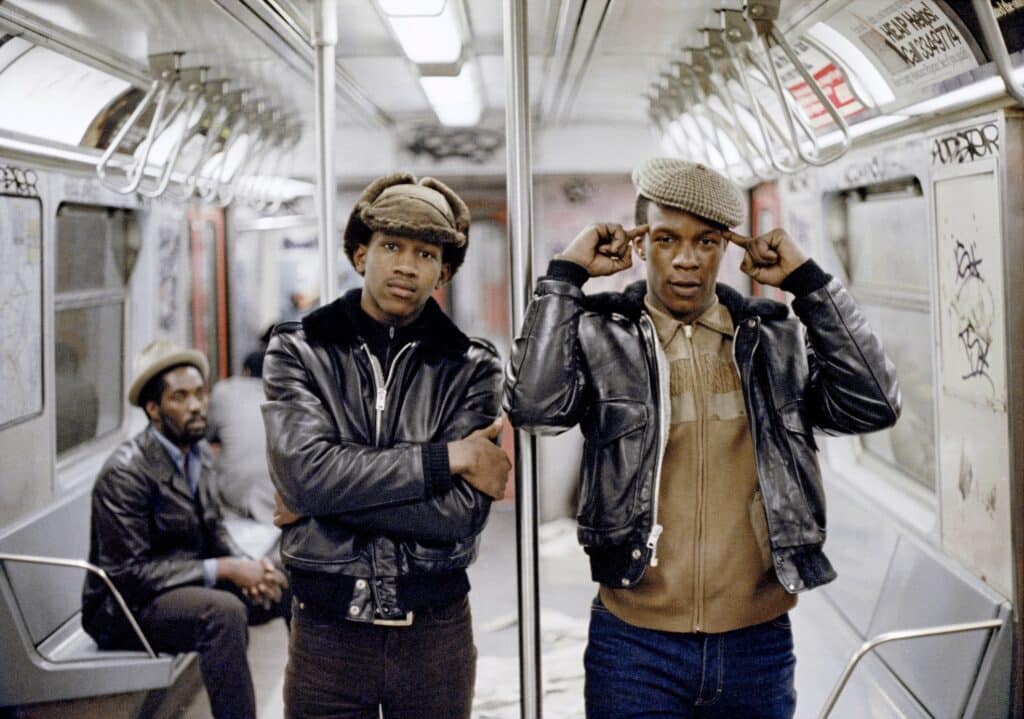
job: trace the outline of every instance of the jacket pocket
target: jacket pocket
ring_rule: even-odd
[[[465,568],[475,559],[478,542],[477,537],[454,542],[426,543],[413,540],[405,540],[400,544],[410,569],[417,573],[428,573],[447,572]]]
[[[796,478],[806,509],[810,513],[797,543],[802,544],[818,540],[823,533],[825,522],[825,501],[817,455],[817,447],[813,433],[813,426],[805,411],[803,400],[794,400],[782,406],[778,411],[778,418],[783,430],[781,440],[786,443],[783,452],[788,449],[791,476]]]
[[[641,402],[623,398],[597,402],[584,428],[584,469],[579,493],[577,517],[579,524],[584,528],[600,531],[612,531],[632,523],[636,513],[635,502],[638,487],[637,476],[643,464],[643,449],[648,416],[647,407]]]
[[[772,567],[772,559],[769,527],[767,521],[764,504],[760,490],[755,490],[749,506],[749,518],[754,537],[757,544],[762,565],[762,569],[766,571]]]

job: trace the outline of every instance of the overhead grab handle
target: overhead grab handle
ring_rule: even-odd
[[[751,137],[748,129],[740,120],[737,108],[728,88],[728,73],[720,71],[709,48],[702,49],[694,48],[689,50],[692,70],[697,77],[701,93],[705,99],[705,107],[709,116],[722,118],[719,128],[733,143],[742,161],[749,169],[751,176],[756,179],[769,179],[767,173],[762,173],[757,166],[754,153],[759,155],[766,170],[770,168],[770,161]],[[712,97],[716,99],[724,112],[718,110],[711,102]],[[718,49],[724,55],[724,49]]]
[[[996,19],[992,5],[989,0],[972,0],[972,5],[980,25],[984,42],[989,55],[994,61],[1003,80],[1007,92],[1019,105],[1024,105],[1024,87],[1014,76],[1014,68],[1001,30]]]
[[[165,129],[171,127],[176,117],[184,117],[180,132],[175,138],[157,182],[153,188],[147,188],[143,182],[137,191],[144,196],[154,198],[163,194],[169,185],[173,173],[176,168],[182,149],[199,131],[202,114],[194,118],[197,105],[201,101],[207,67],[181,69],[178,73],[178,82],[186,91],[186,95],[173,114],[169,115],[164,125]]]
[[[708,106],[701,79],[689,65],[676,61],[672,66],[673,73],[661,76],[670,83],[676,83],[684,100],[689,100],[689,105],[699,131],[704,137],[706,142],[716,151],[721,158],[724,171],[730,180],[736,181],[719,135],[718,126]],[[707,128],[700,121],[701,117],[708,124]]]
[[[219,154],[214,154],[200,172],[197,179],[200,198],[205,202],[213,202],[222,184],[230,179],[230,173],[225,172],[228,155],[246,129],[245,105],[248,98],[248,89],[237,89],[224,94],[223,99],[227,114],[220,126],[217,139],[223,140]],[[209,169],[208,173],[202,171]]]
[[[724,47],[728,56],[728,60],[749,101],[749,105],[760,133],[771,164],[780,173],[791,174],[801,170],[800,156],[796,147],[788,146],[785,134],[775,125],[771,116],[751,87],[749,76],[749,67],[754,67],[764,74],[766,82],[770,82],[767,75],[750,55],[750,43],[754,42],[755,32],[740,10],[723,10],[721,14],[725,40]],[[788,157],[783,157],[778,151],[772,137],[772,129],[769,124],[773,126],[776,134]],[[783,115],[788,111],[783,98],[779,98],[783,101]]]
[[[162,120],[168,96],[176,84],[182,52],[172,52],[151,55],[149,59],[153,81],[149,89],[128,119],[121,127],[102,155],[96,167],[98,177],[102,184],[112,190],[122,194],[130,194],[138,188],[143,177],[152,145]],[[122,184],[112,181],[108,176],[112,160],[130,131],[148,109],[156,105],[147,131],[136,152],[137,155],[125,170],[127,182]]]
[[[783,107],[783,112],[793,144],[802,159],[809,164],[817,166],[826,165],[844,155],[849,148],[852,140],[849,128],[845,120],[798,57],[774,21],[778,18],[780,0],[755,0],[747,5],[746,16],[753,24],[761,41],[772,84],[776,94]],[[771,57],[771,51],[773,44],[781,49],[789,61],[827,112],[841,134],[841,140],[832,152],[824,155],[818,152],[808,153],[798,139],[795,122],[806,124],[805,117],[790,94],[782,85],[777,68]],[[808,133],[813,144],[817,144],[817,137],[812,128],[805,124],[804,128]]]
[[[750,127],[742,121],[739,112],[741,104],[736,98],[731,85],[731,80],[735,79],[737,83],[741,83],[730,60],[724,37],[725,30],[705,29],[707,48],[698,56],[708,65],[712,72],[716,72],[721,80],[720,84],[710,83],[711,88],[730,114],[740,136],[740,142],[745,148],[744,155],[755,176],[763,180],[771,179],[771,161],[766,147],[759,144]],[[755,164],[755,154],[765,169],[763,173]],[[744,107],[750,116],[754,116],[753,110]]]
[[[195,128],[196,134],[204,134],[203,144],[195,160],[186,172],[182,184],[183,191],[181,196],[175,198],[184,201],[196,194],[199,174],[215,154],[228,112],[224,105],[224,96],[226,92],[227,81],[222,79],[204,81],[202,91],[204,106],[203,112]]]

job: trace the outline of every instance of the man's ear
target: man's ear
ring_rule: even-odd
[[[435,289],[439,288],[448,283],[452,275],[450,263],[443,263],[440,275],[435,287]]]
[[[353,253],[353,264],[358,274],[362,276],[365,272],[366,257],[368,250],[368,244],[359,244]]]
[[[143,408],[148,418],[152,421],[158,421],[160,418],[159,404],[155,401],[151,400],[146,402]]]

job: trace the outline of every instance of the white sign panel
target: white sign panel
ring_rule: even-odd
[[[0,307],[0,418],[0,426],[40,413],[43,407],[42,318],[41,206],[38,199],[6,196],[0,196]]]

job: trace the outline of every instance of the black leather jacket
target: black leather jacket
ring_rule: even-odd
[[[585,439],[578,506],[578,538],[589,554],[594,581],[619,588],[637,585],[657,545],[657,487],[668,431],[667,368],[653,324],[644,310],[645,282],[635,283],[624,292],[585,296],[581,289],[582,278],[570,271],[540,279],[507,370],[504,403],[513,424],[536,434],[556,434],[579,423]],[[821,549],[825,539],[825,500],[812,429],[835,433],[869,432],[891,426],[898,418],[901,400],[893,366],[843,285],[810,262],[795,272],[794,319],[783,303],[746,297],[719,283],[716,295],[731,314],[735,329],[733,351],[746,403],[776,574],[785,589],[795,593],[831,581],[836,574]]]
[[[211,490],[213,459],[207,442],[201,441],[202,465],[198,486],[199,508],[187,481],[179,472],[150,427],[118,447],[104,465],[93,488],[89,561],[105,570],[134,613],[159,593],[179,586],[203,584],[203,559],[224,556],[245,556],[224,528],[220,504]],[[83,593],[82,625],[100,646],[113,646],[134,641],[134,635],[103,582],[91,573],[86,575]]]
[[[271,478],[284,500],[303,519],[283,529],[282,556],[286,565],[300,570],[366,579],[355,583],[347,617],[359,621],[402,617],[397,596],[399,578],[410,575],[441,574],[463,569],[475,559],[479,537],[489,513],[490,499],[457,476],[436,487],[426,466],[431,445],[446,454],[444,445],[492,422],[500,413],[501,363],[492,345],[464,336],[431,299],[420,316],[427,326],[418,339],[399,348],[386,375],[360,336],[350,295],[306,316],[302,321],[279,324],[266,352],[263,375],[267,401],[263,406]]]

